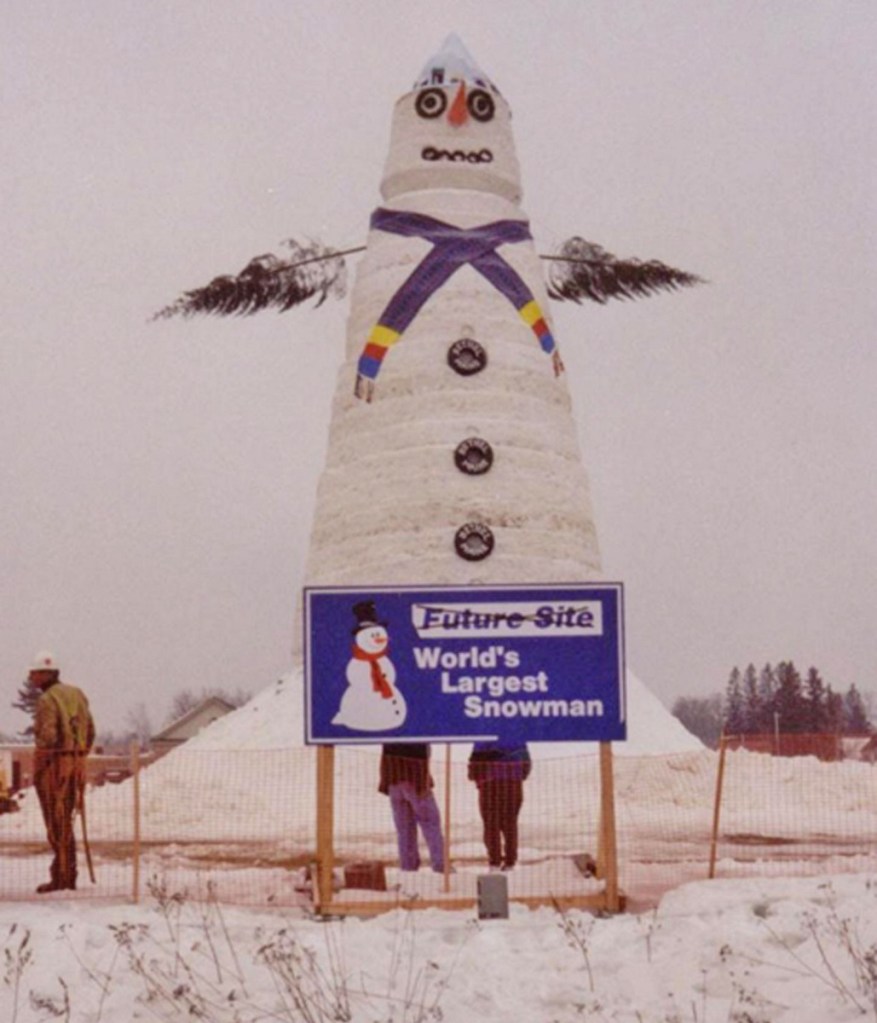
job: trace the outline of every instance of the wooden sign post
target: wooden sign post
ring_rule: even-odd
[[[618,878],[617,842],[615,812],[613,762],[611,746],[610,742],[601,742],[599,751],[600,761],[600,813],[597,867],[597,876],[604,881],[604,910],[611,913],[619,912],[622,907]]]
[[[334,865],[334,746],[320,746],[317,750],[317,804],[316,808],[317,846],[317,877],[311,879],[314,886],[315,907],[318,912],[326,912],[332,900],[332,888]]]

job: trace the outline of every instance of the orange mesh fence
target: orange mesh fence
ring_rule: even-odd
[[[877,866],[877,769],[870,763],[852,760],[826,763],[815,756],[775,756],[738,750],[726,752],[721,797],[715,875],[721,877],[776,875],[800,876],[821,873],[874,871]]]
[[[85,787],[85,818],[93,867],[98,885],[92,885],[84,847],[81,812],[75,815],[73,822],[78,864],[77,891],[64,893],[64,897],[77,898],[87,894],[111,898],[125,898],[131,895],[133,819],[130,787],[109,785],[104,788]],[[15,803],[20,809],[0,815],[0,899],[22,899],[34,894],[36,887],[49,881],[52,854],[47,842],[46,831],[37,793],[32,784],[17,793]],[[102,795],[99,806],[91,806],[95,792]]]
[[[182,748],[140,770],[138,777],[86,790],[86,814],[96,885],[89,880],[78,819],[76,825],[79,865],[78,890],[61,894],[64,899],[145,897],[150,889],[211,893],[224,902],[251,905],[310,906],[310,874],[316,855],[316,749],[310,748],[271,750],[203,750]],[[778,757],[741,750],[726,753],[715,855],[716,877],[792,875],[877,869],[877,768],[852,760],[826,764],[813,757]],[[340,747],[335,750],[333,819],[336,890],[355,882],[353,864],[380,864],[387,899],[411,884],[422,899],[477,898],[477,878],[488,870],[488,851],[477,785],[469,779],[464,748],[434,746],[429,767],[445,856],[453,872],[434,871],[422,826],[415,831],[420,871],[400,871],[400,846],[391,797],[379,792],[380,756],[378,747]],[[620,884],[632,904],[650,904],[664,889],[708,876],[719,756],[706,750],[672,756],[614,756],[615,807]],[[600,778],[598,751],[566,755],[562,745],[536,751],[517,820],[518,844],[515,868],[507,873],[510,898],[546,899],[583,894],[600,887],[589,871],[599,852]],[[36,795],[26,788],[19,812],[0,814],[0,899],[27,899],[48,876],[50,856]],[[139,789],[139,816],[135,815],[135,794]]]

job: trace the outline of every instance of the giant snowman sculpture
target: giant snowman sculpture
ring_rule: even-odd
[[[601,567],[590,497],[562,364],[552,328],[545,278],[520,201],[522,190],[508,104],[456,37],[451,36],[394,108],[389,151],[381,183],[382,206],[373,213],[365,253],[356,277],[348,323],[346,357],[337,379],[326,467],[320,482],[306,573],[306,585],[413,585],[571,582],[598,579]]]
[[[375,213],[352,295],[345,362],[338,376],[326,467],[320,483],[306,575],[307,584],[451,584],[549,582],[594,579],[601,568],[587,484],[558,351],[551,330],[542,268],[520,205],[521,187],[507,103],[453,39],[427,66],[414,89],[395,104],[389,155],[380,187],[384,203]]]
[[[522,192],[508,103],[456,36],[450,36],[394,109],[389,152],[381,183],[382,205],[373,214],[350,305],[345,360],[337,375],[326,467],[320,480],[304,585],[370,587],[583,582],[600,579],[601,567],[593,514],[568,391],[549,311],[549,294],[556,299],[630,297],[697,282],[698,278],[655,261],[619,260],[583,239],[571,239],[552,262],[548,282],[520,202]],[[160,315],[251,312],[270,305],[286,309],[305,299],[337,291],[344,271],[340,253],[292,244],[293,258],[258,257],[237,277],[223,277],[185,295]]]

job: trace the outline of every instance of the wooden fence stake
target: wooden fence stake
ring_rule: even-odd
[[[716,784],[709,861],[708,878],[713,879],[715,875],[721,804],[726,753],[726,736],[722,733],[719,743],[719,755]]]
[[[130,753],[130,762],[133,790],[133,831],[132,854],[132,897],[135,904],[139,903],[140,895],[141,817],[140,806],[140,750],[139,743],[136,739],[131,742]]]

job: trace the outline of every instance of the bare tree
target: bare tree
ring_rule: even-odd
[[[125,721],[129,731],[129,737],[138,739],[142,746],[149,746],[153,733],[153,728],[149,713],[144,702],[140,702],[127,713]]]
[[[709,747],[715,749],[718,745],[723,723],[723,703],[721,695],[714,694],[704,698],[694,697],[679,697],[674,704],[671,712],[689,731]]]
[[[218,697],[234,707],[239,707],[249,701],[251,694],[247,691],[239,687],[235,692],[231,693],[220,687],[202,688],[199,694],[189,688],[183,689],[173,697],[171,708],[165,723],[169,724],[178,720],[205,700],[211,697]]]

